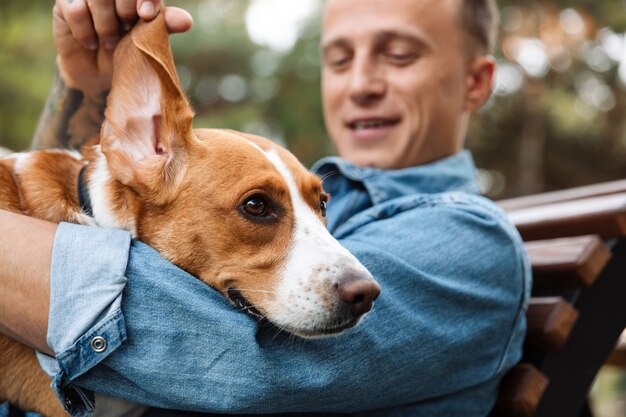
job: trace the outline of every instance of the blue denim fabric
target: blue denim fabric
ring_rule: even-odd
[[[493,405],[501,376],[520,359],[525,326],[524,313],[530,290],[530,270],[520,237],[499,208],[477,194],[474,165],[467,151],[431,164],[394,171],[359,168],[335,157],[323,160],[314,167],[325,178],[325,188],[333,195],[328,208],[329,227],[335,236],[371,270],[383,292],[361,325],[336,337],[309,341],[274,332],[271,328],[261,327],[245,314],[234,309],[220,294],[159,256],[153,249],[139,242],[129,243],[128,233],[63,224],[56,234],[51,281],[51,309],[48,342],[57,355],[56,359],[39,354],[41,364],[53,378],[53,386],[62,402],[71,396],[68,411],[75,416],[87,416],[92,408],[90,393],[94,391],[168,409],[181,409],[208,413],[355,412],[363,416],[486,416]],[[97,335],[108,341],[104,352],[95,352],[90,343]],[[154,409],[151,415],[172,415]]]
[[[32,412],[25,412],[16,408],[6,401],[1,403],[0,404],[0,417],[42,417],[40,414]]]

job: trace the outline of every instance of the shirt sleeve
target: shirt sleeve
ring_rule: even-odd
[[[121,307],[122,293],[127,281],[125,276],[131,240],[130,234],[122,230],[87,227],[61,222],[55,236],[51,268],[50,297],[47,343],[56,354],[55,359],[38,351],[37,356],[42,367],[52,379],[52,385],[68,412],[78,415],[93,412],[93,396],[72,385],[71,381],[97,364],[118,348],[127,338]],[[103,345],[98,345],[99,340],[105,341]]]
[[[525,327],[524,310],[528,292],[529,270],[521,242],[503,216],[458,202],[430,202],[418,210],[364,217],[363,223],[340,236],[340,241],[369,268],[383,289],[373,309],[358,326],[335,337],[311,340],[293,337],[260,325],[247,315],[234,309],[220,294],[160,257],[154,250],[138,242],[117,241],[118,249],[95,249],[89,253],[69,251],[70,241],[81,247],[94,235],[91,228],[61,229],[55,245],[54,262],[93,264],[93,272],[83,276],[79,288],[89,282],[88,296],[103,288],[108,296],[96,307],[84,300],[81,313],[90,312],[87,327],[74,333],[74,337],[48,338],[57,355],[53,386],[62,399],[69,394],[85,400],[68,410],[77,416],[89,412],[89,393],[93,391],[163,408],[222,413],[351,412],[385,408],[447,398],[454,404],[454,395],[484,384],[490,385],[490,400],[484,401],[475,415],[486,415],[493,402],[497,379],[520,358]],[[51,321],[51,334],[75,328],[64,309],[64,316]],[[117,250],[121,260],[112,263],[104,253]],[[123,269],[125,251],[130,254],[122,277],[111,279]],[[54,267],[52,281],[61,280],[58,270]],[[66,298],[82,292],[70,290]]]

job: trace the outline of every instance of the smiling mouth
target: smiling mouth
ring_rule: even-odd
[[[247,300],[238,289],[234,288],[229,288],[227,291],[228,297],[233,304],[240,310],[245,312],[255,319],[261,321],[266,319],[264,315],[258,310],[254,306],[254,305]]]
[[[350,129],[358,131],[362,130],[371,129],[377,129],[389,127],[393,126],[399,123],[400,119],[370,119],[368,120],[359,120],[348,123],[347,125]]]

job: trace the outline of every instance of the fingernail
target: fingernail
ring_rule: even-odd
[[[86,44],[86,48],[90,50],[97,50],[98,48],[98,42],[94,41],[91,41]]]
[[[144,1],[140,7],[139,13],[144,17],[149,17],[147,18],[153,17],[155,13],[155,9],[154,4],[150,1]]]

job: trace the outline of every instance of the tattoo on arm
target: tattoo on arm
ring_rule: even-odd
[[[61,77],[57,74],[36,131],[32,145],[32,149],[57,148],[78,148],[90,140],[99,135],[101,125],[104,119],[104,111],[108,92],[92,95],[85,94],[81,91],[67,87]]]

